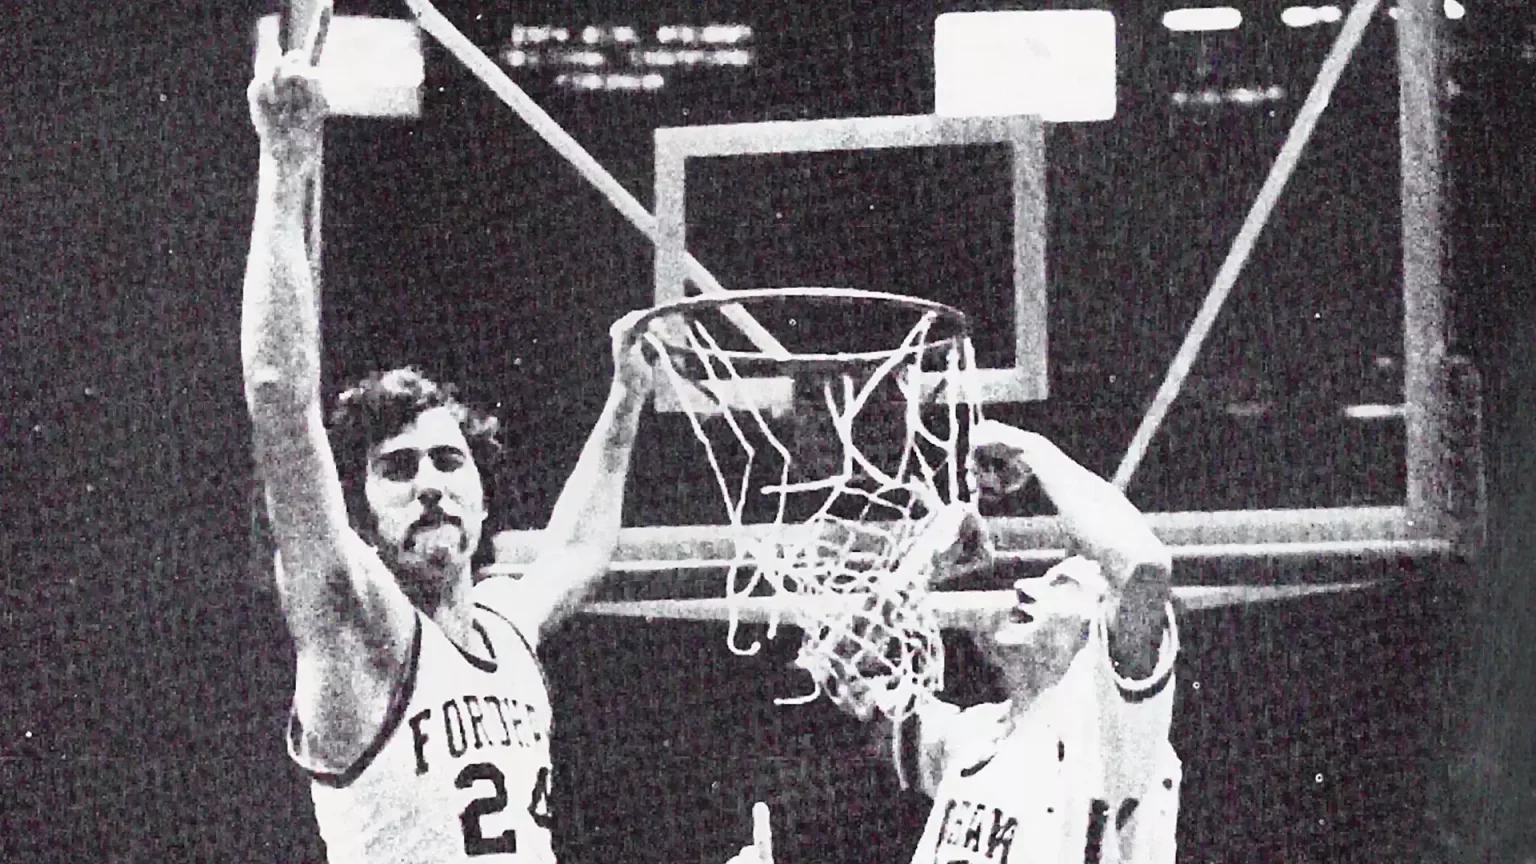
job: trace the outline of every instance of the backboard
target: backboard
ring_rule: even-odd
[[[1046,433],[1082,464],[1122,485],[1178,559],[1384,558],[1444,554],[1476,548],[1483,507],[1477,371],[1450,353],[1440,224],[1439,124],[1432,28],[1414,16],[1394,21],[1377,3],[1359,4],[1305,74],[1274,72],[1274,79],[1224,80],[1131,93],[1110,122],[1052,124],[1034,116],[890,116],[663,128],[656,131],[656,303],[686,295],[683,249],[706,262],[727,289],[824,284],[919,294],[963,309],[976,325],[986,416]],[[711,574],[731,561],[735,547],[673,394],[661,390],[638,458],[616,569],[639,576],[614,588],[619,595],[688,596],[684,575],[659,590],[641,587],[649,573]],[[1002,554],[1015,562],[1049,562],[1064,555],[1048,503],[1035,498],[987,515]],[[498,537],[499,568],[514,570],[531,556],[535,534]],[[1210,43],[1191,40],[1170,48],[1209,60]],[[791,398],[783,382],[762,381],[759,398]]]

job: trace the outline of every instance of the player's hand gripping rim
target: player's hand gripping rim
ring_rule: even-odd
[[[984,420],[970,430],[966,467],[972,494],[984,500],[995,499],[1016,493],[1025,487],[1034,476],[1028,465],[1028,455],[1038,435],[992,420]]]
[[[614,385],[623,389],[626,396],[643,399],[649,396],[653,388],[655,368],[650,356],[656,352],[647,349],[648,344],[645,338],[645,331],[637,329],[636,323],[651,310],[634,310],[620,318],[611,326],[610,331],[614,369]]]

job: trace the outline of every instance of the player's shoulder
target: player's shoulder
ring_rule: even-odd
[[[470,590],[470,599],[473,604],[491,610],[499,616],[515,620],[519,602],[519,587],[516,578],[505,576],[488,576],[476,580]]]
[[[521,613],[524,607],[520,599],[519,585],[516,579],[504,576],[491,576],[480,580],[473,585],[470,592],[470,602],[486,617],[514,633],[518,641],[526,645],[530,652],[536,651],[539,635],[536,627],[530,626]]]
[[[940,699],[932,699],[921,702],[914,712],[920,721],[927,725],[934,726],[938,725],[975,727],[998,721],[1006,715],[1006,703],[979,703],[968,706],[963,706]]]
[[[1001,723],[1008,715],[1009,703],[1005,701],[999,702],[984,702],[961,708],[955,707],[956,722],[974,726],[982,726]]]
[[[1005,732],[1006,703],[985,703],[964,707],[938,700],[926,702],[916,713],[919,722],[915,728],[916,738],[907,738],[904,733],[903,763],[913,755],[917,760],[905,768],[909,776],[917,777],[921,790],[932,797],[952,766],[972,764],[986,760],[996,749]]]
[[[973,745],[984,749],[989,747],[1004,735],[1007,729],[1006,722],[1010,705],[1006,702],[985,702],[961,708],[951,705],[951,711],[942,720],[942,731],[951,746]]]

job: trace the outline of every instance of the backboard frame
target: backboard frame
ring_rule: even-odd
[[[1438,11],[1432,0],[1402,0],[1395,22],[1398,38],[1404,315],[1403,403],[1397,412],[1405,426],[1406,493],[1401,505],[1218,511],[1154,512],[1146,514],[1151,527],[1176,559],[1238,559],[1345,556],[1360,559],[1477,554],[1485,542],[1487,495],[1482,460],[1480,378],[1470,363],[1449,353],[1443,212],[1442,61],[1438,44]],[[673,299],[683,292],[683,173],[686,155],[781,152],[782,138],[800,136],[827,149],[853,149],[864,132],[879,146],[909,146],[895,130],[958,128],[976,120],[913,117],[730,126],[658,131],[657,206],[665,228],[657,256],[657,300]],[[733,529],[725,524],[625,528],[621,535],[612,570],[633,576],[609,587],[618,593],[644,591],[656,572],[673,572],[673,588],[729,566],[735,556]],[[1000,517],[987,520],[999,552],[1004,559],[1049,562],[1065,556],[1056,517]],[[538,531],[504,533],[496,538],[497,560],[490,573],[520,573],[536,555]],[[1045,302],[1044,234],[1032,234],[1042,260],[1024,301]],[[982,122],[1025,124],[1032,140],[1041,140],[1039,123],[1018,118],[988,118]],[[1350,16],[1364,19],[1378,12],[1378,0],[1361,0]],[[1025,205],[1044,209],[1043,183],[1033,187]],[[1045,350],[1045,333],[1040,332],[1035,347]]]
[[[1013,255],[1014,355],[1011,367],[976,370],[970,384],[983,403],[1036,401],[1048,397],[1044,128],[1041,119],[1031,116],[987,117],[947,117],[932,115],[909,115],[766,122],[658,128],[655,133],[655,211],[659,234],[654,261],[654,305],[659,305],[687,297],[686,243],[687,159],[694,158],[859,151],[980,145],[1005,145],[1010,149],[1013,199]],[[787,378],[748,378],[739,397],[763,406],[782,402],[793,389]],[[683,411],[685,398],[698,409],[710,403],[696,394],[677,394],[670,385],[658,380],[655,404],[658,411],[673,413]],[[840,286],[900,291],[901,286]],[[716,392],[716,397],[735,401],[735,395]]]

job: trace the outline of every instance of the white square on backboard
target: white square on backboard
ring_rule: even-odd
[[[320,75],[330,114],[336,116],[373,117],[418,117],[421,109],[421,87],[424,81],[424,60],[419,28],[414,21],[358,16],[333,16],[319,66]],[[270,14],[258,22],[255,67],[258,74],[272,69],[281,54],[278,41],[279,17]]]
[[[1098,121],[1112,119],[1116,108],[1115,18],[1106,10],[1045,10],[945,13],[935,21],[936,114],[943,116],[989,116],[1036,115],[1050,122]]]

